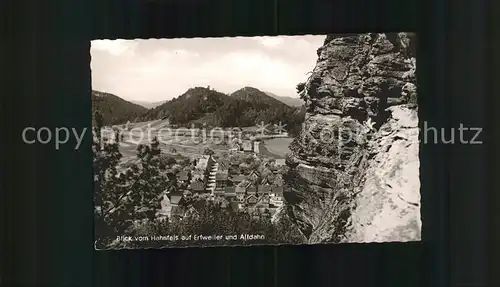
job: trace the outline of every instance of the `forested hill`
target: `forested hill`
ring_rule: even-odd
[[[97,109],[102,114],[104,122],[107,125],[122,124],[128,121],[135,121],[141,117],[147,112],[146,108],[141,106],[125,100],[115,95],[108,93],[101,92],[93,90],[92,93],[92,115]]]
[[[291,107],[255,88],[247,87],[241,89],[229,95],[217,91],[209,88],[199,87],[188,89],[184,94],[148,111],[141,120],[148,121],[169,118],[171,123],[186,126],[193,124],[207,124],[208,126],[231,127],[238,126],[242,127],[253,126],[257,123],[263,122],[269,124],[281,122],[291,126],[303,122],[303,116],[300,109],[295,107]]]

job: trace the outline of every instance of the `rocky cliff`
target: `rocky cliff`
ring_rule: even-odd
[[[309,78],[303,86],[302,97],[305,101],[306,119],[300,135],[291,144],[292,153],[287,161],[290,171],[286,179],[294,191],[286,197],[288,204],[286,212],[298,225],[310,243],[331,242],[374,242],[419,240],[421,227],[420,214],[420,202],[418,124],[415,67],[415,44],[414,35],[407,33],[349,34],[326,37],[324,45],[318,49],[318,60]]]

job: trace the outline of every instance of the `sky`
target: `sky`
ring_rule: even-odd
[[[190,88],[198,86],[204,87],[208,86],[224,93],[231,93],[246,86],[252,87],[281,96],[298,97],[295,88],[297,84],[306,80],[310,71],[314,68],[317,58],[316,50],[323,44],[325,36],[306,35],[304,36],[208,38],[155,39],[121,40],[95,40],[91,42],[92,89],[113,94],[130,101],[155,102],[169,100],[182,94]]]

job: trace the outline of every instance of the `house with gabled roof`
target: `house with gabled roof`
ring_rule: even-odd
[[[249,212],[252,217],[252,218],[256,219],[259,219],[261,216],[261,214],[257,208],[254,208],[250,211]]]
[[[272,205],[270,205],[269,210],[271,214],[275,214],[280,208]]]
[[[237,202],[232,202],[230,203],[231,209],[235,212],[236,212],[240,210],[240,204]]]
[[[285,194],[293,192],[292,188],[288,185],[283,185],[283,194],[285,197]]]
[[[216,188],[213,193],[216,197],[221,197],[225,195],[225,192],[224,188]]]
[[[228,161],[227,160],[223,160],[219,159],[218,162],[218,169],[221,171],[228,173],[230,165]]]
[[[220,207],[223,208],[227,208],[229,204],[230,203],[225,200],[224,200],[220,202]]]

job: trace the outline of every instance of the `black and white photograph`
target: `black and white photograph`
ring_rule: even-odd
[[[416,65],[416,35],[408,32],[382,33],[245,37],[156,39],[100,39],[91,42],[93,161],[95,250],[191,247],[404,242],[421,240],[419,156],[419,128]]]

